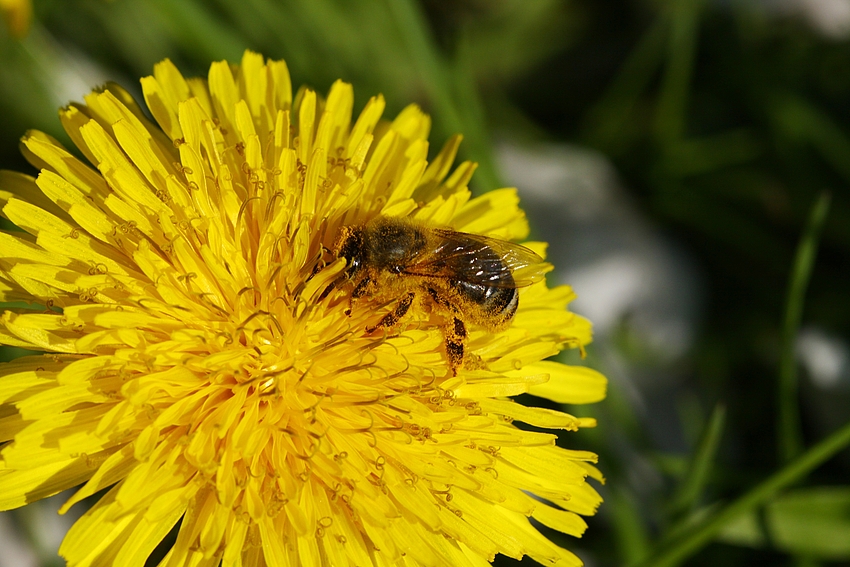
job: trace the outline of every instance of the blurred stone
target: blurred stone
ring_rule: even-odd
[[[595,341],[611,341],[619,331],[627,330],[644,357],[662,364],[670,364],[684,355],[693,343],[698,311],[698,278],[690,260],[644,218],[620,186],[614,167],[603,155],[590,150],[563,145],[544,145],[524,147],[506,143],[499,146],[497,155],[507,182],[519,188],[522,204],[531,220],[532,236],[550,242],[549,257],[556,267],[555,280],[572,285],[578,296],[571,309],[591,319],[594,325]]]
[[[14,510],[0,513],[0,567],[36,567],[41,565],[56,564],[58,556],[58,549],[65,535],[72,525],[85,511],[85,506],[80,504],[63,516],[58,515],[59,508],[74,493],[73,489],[48,498],[31,503],[24,507]]]
[[[800,330],[795,346],[796,355],[814,386],[822,390],[833,390],[838,389],[850,392],[850,347],[844,339],[831,335],[817,327],[810,327]]]
[[[574,146],[537,144],[529,147],[505,142],[497,147],[497,160],[508,184],[517,186],[532,229],[531,238],[549,241],[548,259],[557,267],[549,282],[570,284],[579,298],[570,305],[571,310],[589,318],[594,324],[594,342],[590,349],[596,365],[611,379],[611,396],[627,399],[629,408],[615,402],[612,411],[629,412],[634,416],[619,415],[612,420],[621,423],[634,423],[635,417],[660,451],[686,452],[694,441],[687,433],[702,426],[699,412],[684,416],[678,411],[682,387],[687,389],[688,366],[682,364],[695,338],[702,292],[692,261],[644,217],[623,189],[613,166],[603,154]],[[630,482],[638,493],[647,494],[658,488],[662,480],[653,466],[640,466],[641,457],[624,441],[634,432],[615,431],[613,441],[634,473],[644,472]]]
[[[801,392],[803,403],[804,421],[811,424],[816,439],[820,439],[828,435],[847,423],[848,409],[850,405],[850,345],[845,339],[830,333],[821,328],[812,326],[801,329],[796,340],[795,349],[797,360],[802,368]],[[846,464],[850,463],[850,450],[846,449],[840,455],[841,460]]]
[[[802,17],[815,30],[825,37],[835,40],[842,40],[850,37],[850,0],[763,0],[759,3],[770,12],[780,15],[796,15]]]
[[[0,515],[0,567],[36,567],[38,564],[37,556],[23,538],[13,519],[13,513],[9,512],[2,512]]]

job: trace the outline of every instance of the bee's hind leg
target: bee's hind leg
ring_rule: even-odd
[[[445,326],[445,340],[447,357],[453,376],[457,375],[458,370],[462,365],[464,358],[465,345],[467,338],[467,334],[466,327],[462,320],[454,316],[452,321]]]
[[[379,321],[377,325],[367,327],[366,331],[370,333],[373,332],[379,328],[390,328],[396,325],[401,318],[405,315],[411,306],[415,297],[415,292],[409,292],[398,302],[395,309],[391,312],[387,314]]]

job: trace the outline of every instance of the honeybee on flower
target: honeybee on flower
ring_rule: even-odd
[[[61,511],[102,490],[106,493],[72,527],[59,550],[69,565],[142,564],[178,522],[177,537],[163,564],[236,565],[484,565],[500,553],[518,558],[526,554],[544,565],[580,565],[579,558],[542,536],[532,521],[578,536],[601,500],[586,478],[602,479],[591,453],[558,448],[553,434],[517,428],[512,421],[569,431],[594,425],[594,420],[515,403],[509,396],[528,393],[562,403],[589,403],[604,397],[605,378],[593,371],[543,359],[590,341],[590,323],[565,309],[573,295],[569,287],[548,288],[542,277],[542,243],[509,244],[526,238],[528,225],[513,189],[499,189],[473,199],[467,187],[475,165],[467,161],[450,170],[461,138],[455,137],[428,163],[429,118],[413,105],[389,122],[381,120],[385,101],[374,96],[352,124],[352,87],[337,81],[324,100],[306,89],[294,104],[287,65],[247,51],[238,66],[215,62],[206,79],[185,79],[170,61],[159,63],[141,85],[154,124],[125,90],[112,83],[59,112],[64,127],[89,165],[41,132],[29,132],[21,145],[39,174],[0,173],[1,214],[21,230],[0,233],[0,302],[31,302],[29,309],[7,308],[0,319],[0,343],[44,352],[0,364],[0,509],[14,508],[83,483]],[[365,279],[386,281],[393,268],[350,250],[351,238],[383,226],[454,242],[464,257],[490,280],[448,266],[401,274],[414,298],[404,307]],[[468,302],[473,286],[487,297],[472,303],[502,318],[478,317]]]

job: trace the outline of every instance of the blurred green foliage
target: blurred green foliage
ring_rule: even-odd
[[[825,37],[795,13],[771,13],[770,2],[685,0],[378,0],[370,3],[333,0],[35,0],[35,24],[22,42],[0,32],[0,167],[29,171],[17,150],[17,141],[27,128],[38,128],[65,140],[54,111],[69,98],[80,99],[94,83],[113,78],[138,94],[137,78],[149,74],[154,63],[169,56],[187,75],[203,75],[212,60],[238,61],[245,47],[288,61],[295,85],[308,84],[323,92],[338,77],[354,83],[359,105],[379,91],[388,98],[388,116],[415,100],[434,116],[433,146],[457,131],[465,135],[461,156],[479,161],[476,190],[488,190],[501,184],[492,144],[494,136],[578,144],[599,150],[611,160],[643,214],[694,257],[706,289],[704,314],[695,344],[675,370],[683,385],[669,397],[683,408],[680,429],[688,433],[689,451],[667,453],[645,432],[654,415],[641,416],[615,381],[608,401],[589,410],[601,421],[598,430],[570,440],[598,452],[607,481],[604,506],[583,541],[561,541],[594,565],[829,565],[850,562],[850,459],[831,458],[850,443],[850,408],[828,421],[804,398],[791,350],[800,325],[814,325],[840,337],[850,337],[850,191],[850,40]]]

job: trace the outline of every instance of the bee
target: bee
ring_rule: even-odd
[[[432,227],[406,219],[380,216],[362,225],[344,226],[339,229],[332,251],[335,256],[347,260],[347,265],[340,277],[331,287],[347,284],[354,285],[350,295],[351,305],[363,298],[397,302],[393,310],[383,316],[377,324],[366,328],[369,333],[381,328],[392,329],[406,315],[417,297],[429,309],[443,315],[446,357],[453,375],[463,365],[469,325],[478,325],[493,333],[507,328],[517,310],[519,302],[518,288],[540,281],[549,266],[539,255],[524,246],[479,235]]]

